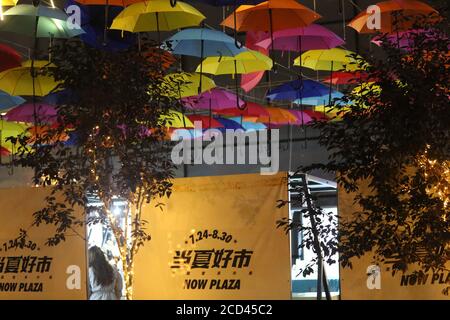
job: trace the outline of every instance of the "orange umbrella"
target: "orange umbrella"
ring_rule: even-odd
[[[62,132],[57,135],[56,134],[51,132],[53,128],[50,126],[32,126],[27,129],[31,134],[31,135],[27,142],[30,144],[34,143],[37,139],[37,136],[40,136],[40,139],[44,139],[48,143],[53,144],[51,143],[62,142],[69,140],[69,136],[66,132]]]
[[[299,120],[294,115],[287,110],[281,108],[273,107],[266,107],[265,109],[268,113],[268,115],[263,115],[258,118],[258,122],[259,122],[278,125],[290,124],[294,124]]]
[[[235,11],[236,15],[236,26],[234,23],[234,18],[233,14],[227,17],[221,24],[222,25],[240,31],[264,31],[269,32],[273,38],[273,32],[281,30],[298,28],[307,26],[321,17],[321,16],[314,11],[300,4],[294,0],[269,0],[256,6],[242,5]]]
[[[381,2],[376,4],[380,10],[380,28],[376,28],[372,25],[372,21],[377,21],[374,18],[374,12],[365,10],[355,17],[348,25],[360,33],[377,33],[375,32],[389,33],[411,29],[420,17],[424,17],[433,13],[437,14],[438,12],[430,6],[422,2],[413,0],[391,0],[389,1]]]

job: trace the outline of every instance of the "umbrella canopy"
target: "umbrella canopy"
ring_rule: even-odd
[[[15,6],[17,4],[18,0],[2,0],[1,3],[2,6]]]
[[[159,121],[165,121],[165,123],[166,127],[171,128],[193,128],[194,124],[184,115],[180,112],[174,110],[170,110],[168,115],[160,115],[159,119],[161,120]]]
[[[329,49],[343,45],[345,41],[328,29],[322,26],[316,24],[312,24],[305,27],[275,31],[273,35],[273,47],[275,50],[288,51],[295,51],[299,52],[308,50],[319,49]],[[256,45],[266,48],[270,47],[272,43],[271,37],[269,33],[265,33],[261,40],[256,43]]]
[[[291,124],[298,125],[304,125],[312,121],[312,117],[303,111],[298,110],[294,109],[288,109],[287,111],[294,115],[297,119],[297,122]]]
[[[7,110],[14,107],[19,105],[25,102],[26,100],[18,96],[12,96],[5,92],[1,90],[0,91],[0,110]]]
[[[11,32],[34,37],[36,31],[36,36],[39,38],[70,38],[84,33],[80,26],[67,24],[69,17],[65,12],[57,8],[53,8],[40,5],[36,7],[32,5],[22,4],[11,8],[4,12],[3,20],[0,24],[0,31]],[[38,17],[37,31],[35,29],[36,19]]]
[[[26,61],[19,67],[7,70],[0,73],[0,89],[12,95],[29,96],[33,95],[33,78],[31,75],[31,61]],[[58,84],[52,77],[38,73],[34,79],[35,85],[35,96],[44,96],[51,92]],[[39,69],[50,63],[47,61],[35,61],[35,68]]]
[[[442,36],[440,36],[440,31],[432,29],[414,29],[410,30],[402,31],[384,35],[377,35],[370,41],[380,47],[384,42],[392,46],[397,46],[403,49],[408,50],[415,46],[416,39],[423,38],[423,42],[429,42],[436,41],[436,39],[442,39]],[[450,50],[450,43],[447,48]]]
[[[386,33],[391,33],[397,31],[406,30],[412,28],[419,18],[429,15],[433,13],[437,14],[437,11],[428,5],[422,2],[413,0],[392,0],[377,3],[376,5],[380,10],[381,15],[380,18],[380,28],[371,28],[372,24],[370,19],[373,19],[373,12],[371,11],[364,10],[353,19],[348,25],[360,33],[375,33],[379,32]],[[401,13],[402,16],[395,17],[394,13]]]
[[[273,89],[268,92],[267,96],[270,100],[281,101],[291,101],[302,98],[306,98],[328,96],[330,88],[319,82],[311,80],[294,80],[281,85]],[[337,93],[335,90],[332,90],[332,95]]]
[[[0,44],[0,72],[9,69],[21,66],[21,60],[22,60],[21,56],[17,51],[10,47],[4,44]]]
[[[13,136],[11,137],[13,137],[17,136],[26,130],[26,125],[13,122],[9,122],[5,120],[0,120],[0,129],[1,137],[0,142],[1,146],[5,148],[10,151],[12,150],[13,146],[9,140],[7,143],[6,138]]]
[[[268,127],[262,123],[255,122],[249,121],[240,121],[242,120],[241,117],[234,117],[229,119],[239,123],[246,131],[251,131],[264,130]]]
[[[78,3],[85,5],[103,5],[116,6],[120,6],[125,7],[138,2],[140,2],[143,0],[74,0]]]
[[[235,39],[220,31],[203,28],[194,28],[192,29],[186,29],[177,33],[165,41],[166,43],[165,47],[172,51],[173,54],[194,56],[204,58],[202,57],[217,56],[235,56],[247,50],[244,48],[237,48],[235,44]]]
[[[196,9],[190,5],[178,0],[175,6],[171,6],[170,1],[166,0],[152,0],[135,3],[125,8],[113,21],[110,29],[122,30],[132,32],[165,31],[169,31],[182,28],[194,26],[198,26],[206,17]]]
[[[199,95],[185,98],[182,99],[182,103],[187,107],[192,109],[207,110],[217,111],[235,106],[237,102],[237,96],[233,93],[223,89],[215,88]],[[241,99],[239,99],[239,103],[240,107],[244,106],[245,102]]]
[[[201,3],[205,3],[214,6],[226,6],[245,5],[255,5],[263,2],[268,0],[193,0]]]
[[[0,147],[0,156],[8,156],[12,153],[9,150],[4,147]]]
[[[258,104],[253,102],[246,102],[245,105],[245,109],[241,110],[237,108],[231,108],[223,109],[217,112],[218,113],[222,115],[230,116],[249,117],[254,117],[269,116],[269,113],[264,106]]]
[[[292,101],[295,104],[310,105],[315,106],[327,104],[332,102],[333,99],[339,99],[343,97],[343,95],[341,92],[333,90],[330,98],[329,93],[324,95],[309,97],[300,99],[296,99]],[[339,101],[335,104],[337,105],[341,105],[344,103],[340,101]]]
[[[194,96],[198,95],[198,90],[200,83],[200,78],[202,83],[201,92],[204,92],[212,89],[216,87],[216,85],[212,79],[205,76],[197,73],[173,73],[165,76],[164,78],[166,83],[170,86],[176,86],[179,88],[175,88],[176,93],[171,93],[168,95],[174,95],[179,99],[187,97]]]
[[[279,30],[290,29],[300,27],[305,27],[321,17],[319,14],[293,0],[269,0],[267,1],[255,6],[244,5],[239,7],[236,11],[236,27],[234,24],[234,18],[232,14],[225,19],[221,24],[221,25],[241,31],[261,31],[274,32]]]
[[[237,130],[239,129],[243,130],[244,129],[242,125],[239,123],[230,119],[225,118],[221,117],[214,118],[224,126],[222,128],[218,128],[218,130],[224,131],[227,129]]]
[[[273,60],[259,52],[251,50],[243,52],[234,57],[209,57],[203,60],[203,72],[216,75],[231,74],[246,74],[266,70],[271,70],[273,65]],[[198,66],[196,71],[200,71],[200,66]]]
[[[330,83],[334,85],[340,84],[344,84],[357,83],[363,81],[367,79],[369,75],[368,74],[364,72],[357,71],[355,72],[334,72],[332,76],[331,77],[327,77],[322,80],[325,83]]]
[[[328,121],[329,119],[328,117],[321,112],[316,111],[312,110],[304,110],[303,112],[310,116],[312,120],[321,121]]]
[[[195,125],[195,122],[201,122],[201,126],[205,129],[210,128],[224,128],[224,125],[216,119],[205,115],[187,115],[188,119]]]
[[[35,109],[33,103],[29,103],[18,106],[7,112],[4,118],[9,121],[28,122],[30,123],[35,122]],[[36,117],[42,122],[51,123],[55,121],[57,116],[57,111],[55,107],[48,104],[36,103]]]
[[[274,107],[265,107],[266,111],[270,114],[266,116],[261,116],[258,118],[258,122],[279,125],[291,124],[295,124],[298,120],[296,116],[295,116],[287,110],[285,109]]]
[[[331,48],[333,49],[321,50],[311,50],[307,51],[295,59],[294,64],[295,65],[299,66],[301,61],[301,66],[309,68],[315,70],[322,70],[326,71],[333,70],[345,70],[352,71],[359,70],[358,61],[355,57],[355,53],[354,52],[338,48]],[[356,56],[358,59],[362,59],[360,56]]]

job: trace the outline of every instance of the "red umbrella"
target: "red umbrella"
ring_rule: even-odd
[[[327,121],[330,119],[327,116],[320,112],[315,111],[311,110],[304,110],[303,112],[307,114],[309,116],[314,120],[321,121]]]
[[[201,115],[186,115],[193,124],[196,121],[200,121],[202,125],[202,128],[222,128],[224,127],[220,122],[213,118],[209,116]]]
[[[10,47],[4,44],[0,44],[0,72],[13,68],[22,66],[21,65],[21,61],[22,59],[20,55],[17,51]]]
[[[335,85],[340,84],[347,84],[352,83],[365,82],[368,78],[368,74],[364,72],[334,72],[332,76],[333,77],[328,77],[322,80],[323,83],[327,83],[328,85],[330,82]]]
[[[0,156],[8,156],[10,155],[10,151],[4,147],[0,147]]]
[[[253,102],[246,102],[246,106],[244,110],[240,110],[236,108],[231,108],[223,109],[217,112],[218,113],[222,115],[231,116],[252,117],[254,117],[269,116],[269,112],[267,111],[265,107]]]

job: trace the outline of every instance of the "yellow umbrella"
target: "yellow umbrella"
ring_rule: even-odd
[[[179,98],[179,99],[191,96],[195,96],[199,94],[200,80],[201,79],[202,84],[200,93],[210,90],[216,87],[215,82],[210,78],[200,74],[196,73],[173,73],[165,76],[164,81],[167,85],[174,89],[170,93],[166,93],[166,96],[169,96]]]
[[[166,0],[152,0],[135,3],[125,8],[113,21],[110,29],[120,30],[132,32],[141,32],[158,31],[159,38],[159,31],[168,31],[193,26],[198,26],[206,17],[200,12],[189,4],[177,0],[175,7],[171,5],[170,1]]]
[[[160,121],[166,121],[166,127],[173,128],[194,128],[194,124],[184,115],[180,112],[173,110],[169,110],[169,114],[167,115],[162,115],[159,117]]]
[[[344,69],[348,71],[354,71],[362,69],[358,65],[357,60],[353,57],[355,54],[354,52],[338,48],[331,48],[333,49],[319,50],[310,50],[305,52],[299,57],[294,60],[294,65],[309,68],[315,70],[321,70],[325,71],[336,70]],[[357,58],[362,59],[358,54]]]
[[[11,95],[20,96],[33,96],[33,78],[31,75],[31,61],[25,61],[22,66],[6,70],[0,73],[0,89]],[[34,79],[35,85],[35,96],[44,96],[51,92],[58,84],[51,76],[37,74]],[[35,61],[35,71],[37,71],[44,66],[50,63],[47,61]]]
[[[203,60],[203,72],[216,75],[231,74],[246,74],[260,71],[271,70],[273,66],[273,62],[271,58],[259,52],[251,50],[249,50],[239,54],[234,57],[208,57]],[[200,64],[195,71],[199,72],[200,68]]]
[[[17,4],[18,0],[0,0],[0,6],[15,6]]]
[[[0,120],[0,134],[1,136],[0,141],[1,147],[3,147],[11,151],[13,150],[13,146],[11,142],[6,140],[7,137],[16,136],[17,136],[26,130],[27,126],[23,124],[14,122],[9,122],[5,120]]]

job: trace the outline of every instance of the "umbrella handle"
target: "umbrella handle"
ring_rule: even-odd
[[[235,0],[234,3],[234,9],[233,13],[234,21],[234,34],[235,46],[239,49],[241,49],[243,47],[242,43],[241,45],[237,39],[237,19],[236,15],[237,5],[237,1]]]
[[[175,7],[177,4],[177,0],[170,0],[170,3],[171,7]]]
[[[239,104],[238,102],[237,108],[242,111],[246,110],[247,108],[247,102],[242,100],[244,103],[245,104],[241,107],[240,108]]]

